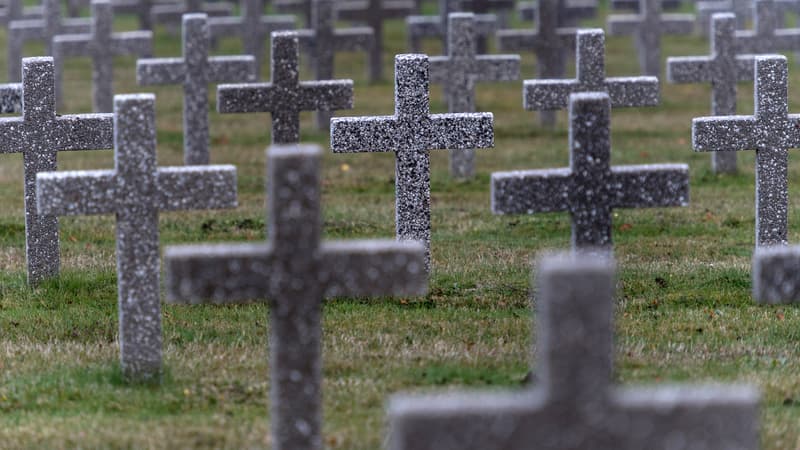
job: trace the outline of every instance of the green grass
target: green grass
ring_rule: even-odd
[[[0,385],[0,448],[269,448],[267,337],[268,310],[265,305],[163,307],[165,378],[161,385],[126,385],[118,368],[114,217],[105,216],[61,219],[62,276],[32,290],[25,285],[22,169],[19,155],[3,155],[0,167]],[[479,151],[477,179],[463,183],[448,179],[446,151],[433,151],[432,183],[433,265],[429,295],[421,298],[339,299],[324,304],[325,443],[332,449],[379,449],[385,430],[384,400],[393,393],[411,390],[521,387],[529,377],[535,340],[530,300],[532,259],[542,251],[569,247],[570,219],[562,213],[527,216],[493,216],[489,210],[489,173],[501,170],[565,166],[568,162],[566,116],[562,111],[554,130],[539,128],[535,114],[520,109],[520,82],[478,86],[477,109],[495,112],[496,148]],[[614,211],[614,238],[619,277],[616,316],[617,380],[621,385],[718,382],[751,382],[762,389],[761,447],[770,450],[800,449],[800,306],[757,306],[750,298],[750,260],[754,239],[753,153],[741,153],[739,175],[712,175],[708,155],[691,152],[690,121],[709,112],[709,87],[662,85],[662,106],[612,112],[613,164],[687,162],[691,168],[691,205],[685,208]],[[228,115],[210,114],[214,163],[235,163],[239,171],[240,207],[233,211],[170,213],[161,215],[161,245],[192,242],[261,240],[265,234],[264,167],[270,117],[266,114]],[[323,199],[326,238],[393,237],[393,155],[327,155],[324,160]],[[121,58],[115,68],[116,92],[156,92],[160,165],[182,163],[181,88],[137,88],[131,59]],[[368,83],[362,54],[337,56],[337,76],[355,79],[355,108],[338,115],[390,114],[393,110],[392,82]],[[71,60],[65,70],[66,113],[90,111],[89,60]],[[631,40],[607,38],[609,76],[639,73]],[[111,168],[112,152],[72,152],[59,155],[60,169]],[[707,54],[707,44],[698,36],[666,37],[663,55]],[[387,74],[391,75],[391,55],[405,50],[401,22],[388,26]],[[180,41],[158,29],[156,56],[179,55]],[[790,241],[799,243],[800,196],[790,196]],[[327,133],[313,130],[311,114],[303,114],[302,140],[326,145]],[[739,112],[752,113],[752,87],[741,85]],[[790,185],[793,192],[799,181],[800,162],[791,155]],[[433,112],[444,112],[441,86],[432,87]],[[523,76],[534,74],[535,58],[523,53]],[[239,51],[236,40],[222,40],[219,55]],[[791,63],[790,96],[800,84],[800,74]],[[135,21],[119,18],[118,29],[133,29]],[[790,111],[800,110],[800,103],[792,94]],[[38,55],[42,48],[32,45],[25,55]],[[439,47],[431,42],[425,50],[438,55]]]

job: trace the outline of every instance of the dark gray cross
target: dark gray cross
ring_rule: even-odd
[[[791,246],[768,246],[756,247],[752,259],[752,274],[753,296],[757,302],[775,304],[800,302],[800,246],[795,245]]]
[[[232,4],[225,2],[205,2],[201,0],[188,0],[184,2],[161,4],[156,5],[151,8],[151,20],[153,24],[159,24],[164,25],[171,29],[175,29],[180,24],[182,24],[182,16],[187,13],[204,13],[211,17],[221,17],[230,16],[233,11]]]
[[[737,55],[734,42],[736,16],[731,13],[716,13],[711,18],[711,29],[713,30],[710,42],[710,56],[686,57],[671,57],[667,59],[667,78],[670,83],[697,83],[710,82],[712,87],[711,112],[712,116],[736,115],[737,81],[753,81],[754,69],[754,55]],[[736,152],[712,152],[712,170],[716,173],[737,173],[737,161]]]
[[[25,176],[24,192],[25,198],[26,250],[28,281],[32,286],[47,278],[57,275],[59,270],[58,219],[50,215],[40,215],[36,209],[37,194],[35,188],[35,179],[38,172],[57,170],[57,151],[111,149],[112,145],[112,114],[57,115],[55,110],[54,65],[52,58],[43,58],[26,58],[22,60],[22,117],[0,118],[0,153],[23,153]]]
[[[312,0],[273,0],[273,8],[278,12],[288,14],[294,14],[301,15],[304,20],[304,27],[308,28],[312,28]]]
[[[42,19],[22,20],[15,20],[10,23],[8,29],[8,52],[7,67],[9,80],[15,82],[20,81],[21,63],[23,48],[26,42],[35,40],[44,42],[46,54],[52,55],[52,41],[54,36],[59,34],[88,33],[91,29],[91,20],[86,18],[68,19],[61,19],[60,0],[42,0],[43,12]]]
[[[297,31],[272,32],[271,39],[271,83],[261,83],[219,85],[217,92],[217,108],[220,113],[237,113],[268,112],[272,113],[272,143],[277,144],[300,143],[300,111],[349,109],[353,107],[353,80],[341,80],[299,81],[299,40]]]
[[[745,1],[723,0],[711,0],[709,1],[698,1],[696,4],[696,28],[702,36],[708,36],[710,28],[711,16],[716,13],[730,12],[734,13],[736,22],[735,29],[744,29],[753,13],[753,3],[749,0]]]
[[[514,12],[516,0],[460,0],[459,9],[451,12],[471,12],[477,15],[487,15],[494,14],[496,17],[496,22],[499,29],[508,28],[509,16]],[[475,40],[478,53],[484,54],[489,52],[488,45],[488,36],[480,35]],[[444,51],[446,52],[447,46],[445,45]]]
[[[72,57],[90,57],[92,61],[92,88],[93,110],[97,112],[111,112],[113,107],[113,65],[115,56],[135,56],[144,57],[152,55],[153,35],[151,31],[134,31],[114,33],[113,28],[114,17],[110,0],[91,0],[92,22],[90,34],[74,34],[58,35],[53,38],[53,55],[56,66],[56,84],[57,98],[61,98],[64,59]]]
[[[210,160],[209,152],[208,83],[256,81],[255,59],[252,55],[209,57],[210,36],[208,26],[208,16],[203,13],[199,14],[187,14],[183,16],[182,36],[183,58],[141,59],[137,61],[137,84],[142,85],[168,85],[179,84],[183,86],[184,96],[183,101],[184,161],[186,165],[208,164]]]
[[[436,16],[408,16],[406,19],[406,28],[409,41],[409,46],[412,52],[421,52],[422,48],[422,39],[427,38],[439,38],[442,43],[443,52],[447,53],[447,35],[448,15],[452,12],[457,12],[461,11],[462,0],[439,0],[439,14]],[[497,17],[492,14],[480,14],[475,17],[475,25],[476,33],[478,38],[485,38],[493,35],[497,30]]]
[[[226,304],[252,300],[269,301],[269,344],[271,379],[270,401],[271,441],[275,450],[322,450],[322,369],[321,316],[323,299],[344,296],[421,296],[427,291],[427,279],[424,268],[424,247],[419,243],[378,240],[321,242],[320,182],[321,150],[318,146],[276,145],[268,150],[268,243],[257,243],[168,247],[165,252],[168,301],[187,303],[213,302]]]
[[[404,18],[413,11],[414,6],[412,0],[362,0],[356,1],[344,2],[337,7],[338,19],[343,20],[362,22],[373,29],[375,41],[370,50],[369,72],[371,81],[377,81],[383,79],[383,24],[385,20]]]
[[[788,213],[788,148],[800,148],[800,114],[788,114],[788,70],[786,57],[777,55],[757,55],[755,61],[755,110],[752,116],[727,116],[694,118],[692,125],[692,143],[695,151],[732,151],[752,149],[756,151],[756,246],[779,245],[787,243]]]
[[[494,214],[528,214],[544,212],[569,211],[572,217],[572,245],[573,249],[608,247],[612,246],[612,209],[678,206],[687,206],[689,199],[689,177],[688,166],[684,164],[667,164],[610,166],[610,115],[611,101],[609,95],[603,92],[571,94],[569,107],[570,127],[569,135],[570,155],[570,167],[566,168],[492,173],[491,206]]]
[[[430,208],[430,149],[455,149],[488,148],[494,146],[493,117],[492,113],[466,113],[430,114],[429,99],[429,62],[427,55],[407,54],[395,56],[395,115],[388,116],[335,118],[331,122],[331,150],[336,153],[365,152],[394,152],[396,160],[396,235],[399,240],[415,240],[424,242],[426,247],[426,268],[430,268],[430,241],[431,231]]]
[[[781,28],[783,21],[783,16],[782,12],[774,0],[755,0],[755,7],[754,30],[744,30],[736,31],[736,52],[741,53],[763,54],[765,53],[800,50],[800,28],[787,29]]]
[[[269,15],[262,15],[264,8],[264,0],[242,0],[241,16],[235,17],[209,17],[208,24],[211,38],[215,39],[226,36],[237,36],[241,38],[245,53],[255,57],[257,79],[260,78],[265,43],[273,31],[294,29],[295,18],[291,16]]]
[[[155,96],[151,94],[117,95],[114,100],[114,134],[115,166],[113,170],[75,171],[40,173],[36,179],[39,212],[48,216],[116,214],[118,298],[120,359],[123,373],[131,380],[157,379],[161,372],[162,341],[159,285],[159,239],[158,216],[160,211],[229,208],[236,207],[236,169],[232,166],[187,166],[158,168],[156,159]]]
[[[684,35],[692,33],[694,26],[694,16],[690,14],[661,14],[661,0],[639,0],[641,13],[632,15],[612,15],[608,17],[607,24],[610,36],[634,35],[642,74],[661,77],[661,35]]]
[[[754,450],[759,444],[759,392],[756,387],[745,385],[679,385],[652,387],[614,387],[614,315],[615,267],[611,257],[580,253],[551,255],[540,260],[536,272],[537,385],[507,392],[489,391],[480,393],[454,392],[423,395],[396,395],[390,400],[388,409],[389,435],[387,449],[392,450],[521,450],[526,449],[659,450]]]
[[[475,83],[483,81],[509,81],[518,79],[520,70],[520,55],[476,55],[475,36],[475,15],[471,13],[451,13],[449,18],[448,33],[448,56],[430,57],[430,82],[443,85],[448,103],[448,112],[452,113],[475,112]],[[475,153],[473,149],[454,150],[449,153],[451,176],[458,178],[472,178],[474,174],[474,163]]]
[[[596,0],[559,0],[559,21],[558,25],[561,27],[577,27],[582,19],[590,19],[596,17],[598,8]],[[520,16],[523,21],[536,21],[538,6],[538,1],[522,1],[517,4],[517,10]]]
[[[565,77],[566,59],[570,51],[575,48],[575,34],[577,30],[573,28],[562,28],[558,27],[559,19],[559,0],[539,0],[538,4],[537,21],[533,30],[501,30],[497,32],[498,46],[502,51],[523,51],[532,50],[536,56],[536,78],[552,79]],[[540,123],[545,126],[551,126],[555,124],[555,114],[551,111],[543,111],[540,115]]]

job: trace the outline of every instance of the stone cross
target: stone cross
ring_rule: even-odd
[[[136,15],[139,23],[138,28],[145,30],[152,30],[151,15],[151,11],[152,7],[162,4],[162,0],[112,0],[112,8],[115,15],[122,14]],[[90,5],[90,0],[67,0],[67,6],[68,14],[72,17],[76,17],[80,14],[80,9]],[[164,0],[164,2],[172,3],[172,0]]]
[[[396,160],[396,235],[399,240],[415,240],[424,242],[426,247],[426,268],[430,267],[430,149],[454,149],[489,148],[494,146],[493,117],[492,113],[470,113],[430,114],[429,99],[429,63],[427,55],[407,54],[395,56],[395,114],[390,116],[334,118],[331,123],[331,150],[336,153],[363,152],[394,152]]]
[[[32,7],[25,7],[22,0],[7,0],[5,5],[0,11],[0,24],[7,26],[11,21],[23,19],[27,20],[30,19],[41,19],[42,14],[42,10],[40,6]]]
[[[199,303],[207,299],[214,303],[237,303],[244,300],[264,299],[270,303],[269,347],[271,378],[270,402],[271,442],[274,450],[322,450],[322,400],[321,316],[323,299],[342,296],[412,296],[425,294],[427,279],[424,268],[424,247],[419,243],[377,240],[321,242],[322,222],[320,207],[320,188],[321,150],[318,146],[290,145],[274,145],[268,151],[268,243],[258,243],[169,247],[165,250],[168,302]]]
[[[113,170],[72,171],[40,173],[36,180],[39,213],[47,215],[81,215],[116,214],[118,296],[120,360],[123,373],[131,380],[157,379],[161,371],[162,334],[159,289],[159,239],[158,216],[160,211],[227,208],[236,207],[236,169],[232,166],[187,166],[158,168],[156,159],[155,96],[151,94],[117,95],[114,99],[114,135],[115,165]]]
[[[754,30],[740,30],[735,32],[737,53],[760,54],[800,50],[800,28],[787,29],[781,28],[784,16],[774,0],[755,0]]]
[[[35,188],[35,177],[38,172],[57,170],[57,151],[112,149],[112,116],[108,114],[58,115],[55,109],[54,67],[52,58],[24,58],[22,62],[22,117],[0,118],[0,153],[22,153],[25,173],[24,179],[27,272],[29,284],[35,285],[44,279],[57,275],[59,270],[59,255],[58,222],[56,216],[37,214],[36,207],[37,194]]]
[[[717,13],[731,12],[735,14],[735,29],[744,29],[747,25],[748,21],[752,15],[753,7],[753,3],[749,0],[745,1],[723,0],[711,0],[709,1],[698,1],[696,4],[696,28],[702,36],[708,36],[711,22],[711,16]]]
[[[521,450],[525,449],[662,450],[694,449],[713,450],[756,450],[759,444],[758,426],[760,393],[756,387],[740,384],[681,385],[626,387],[614,386],[614,315],[615,267],[610,257],[579,253],[550,255],[540,260],[536,271],[537,339],[535,368],[538,380],[536,385],[517,390],[474,393],[459,392],[407,395],[396,395],[390,400],[388,410],[389,434],[387,449],[392,450]]]
[[[753,296],[757,302],[775,304],[800,302],[800,251],[800,246],[794,245],[792,246],[768,246],[756,247],[752,260],[752,274]]]
[[[273,0],[273,8],[278,12],[286,14],[292,14],[301,15],[304,20],[304,28],[312,28],[312,0]]]
[[[449,18],[448,33],[448,56],[430,57],[430,82],[444,85],[448,106],[448,112],[452,113],[475,112],[475,83],[483,81],[508,81],[518,79],[520,70],[520,55],[476,55],[475,36],[475,15],[471,13],[451,13]],[[474,174],[474,163],[475,153],[473,149],[450,151],[450,174],[456,178],[472,178]]]
[[[594,18],[597,14],[597,0],[559,0],[558,7],[559,7],[558,22],[558,27],[577,27],[581,20]],[[517,11],[522,20],[531,22],[536,20],[538,8],[538,1],[522,1],[517,3]]]
[[[712,16],[712,33],[710,42],[711,52],[710,56],[688,57],[671,57],[667,59],[667,78],[670,83],[693,83],[710,82],[712,86],[711,114],[715,116],[736,115],[737,82],[753,80],[754,68],[754,55],[737,55],[734,45],[735,15],[731,13],[717,13]],[[737,161],[736,152],[712,152],[712,170],[716,173],[737,173]]]
[[[10,23],[8,29],[8,52],[7,67],[9,80],[13,82],[20,82],[21,64],[23,48],[27,41],[40,41],[44,43],[46,55],[52,55],[52,41],[54,36],[61,34],[88,33],[91,28],[91,20],[86,18],[68,19],[61,19],[60,0],[43,0],[43,14],[42,19],[24,20],[15,20]]]
[[[500,29],[508,28],[509,16],[514,12],[516,0],[460,0],[459,8],[448,13],[457,12],[471,12],[477,15],[486,15],[495,14],[497,26]],[[478,35],[475,40],[478,53],[485,54],[489,52],[487,35]],[[444,52],[447,50],[447,45],[445,45]]]
[[[374,41],[369,54],[369,67],[370,81],[377,81],[383,79],[383,24],[385,20],[400,18],[404,18],[412,12],[414,7],[413,1],[407,0],[365,0],[346,2],[338,6],[337,13],[340,20],[363,22],[374,30]]]
[[[529,214],[542,212],[569,211],[572,217],[572,245],[573,249],[610,247],[612,243],[612,209],[678,206],[687,206],[689,199],[689,179],[688,166],[684,164],[667,164],[610,166],[610,115],[611,101],[609,95],[603,92],[571,94],[569,107],[570,127],[569,133],[570,155],[570,167],[566,168],[492,173],[491,183],[491,207],[494,214]]]
[[[114,58],[121,55],[146,56],[152,55],[153,43],[153,32],[146,31],[113,32],[113,12],[110,0],[91,0],[92,22],[90,34],[76,34],[58,35],[53,38],[53,55],[56,67],[56,84],[57,98],[61,98],[64,59],[71,57],[90,57],[92,61],[92,88],[93,110],[97,112],[111,112],[113,107],[113,68]]]
[[[272,125],[271,134],[273,144],[300,143],[300,112],[304,111],[349,109],[353,107],[353,80],[343,80],[299,81],[299,40],[297,31],[272,32],[271,39],[271,83],[230,84],[217,86],[217,108],[220,113],[237,113],[270,112],[272,116]]]
[[[142,85],[168,85],[179,84],[183,86],[184,96],[183,101],[184,161],[185,165],[197,165],[208,164],[210,160],[209,151],[210,142],[208,116],[208,83],[256,81],[255,59],[252,55],[209,57],[210,36],[207,22],[209,17],[203,13],[183,15],[182,38],[183,58],[141,59],[137,61],[137,84]]]
[[[800,148],[800,114],[788,114],[788,70],[786,57],[777,55],[756,55],[755,60],[755,89],[754,98],[755,110],[752,116],[727,116],[694,118],[692,125],[692,144],[695,151],[723,151],[756,150],[756,246],[779,245],[787,243],[788,213],[788,148]]]
[[[634,35],[642,74],[661,77],[661,36],[670,34],[683,35],[692,33],[694,26],[694,16],[690,14],[661,14],[661,5],[660,0],[639,0],[641,13],[633,15],[612,15],[608,17],[607,24],[610,36],[629,35]]]
[[[422,48],[422,38],[436,37],[440,38],[442,43],[443,53],[447,53],[448,19],[448,15],[452,12],[460,12],[461,0],[439,0],[439,15],[435,16],[419,16],[415,15],[406,17],[406,26],[410,49],[414,52],[421,52]],[[492,14],[479,14],[475,16],[475,30],[477,38],[485,38],[493,35],[497,30],[497,17]]]
[[[189,0],[184,2],[160,4],[154,5],[151,9],[151,23],[164,25],[171,29],[175,28],[182,23],[182,16],[187,13],[204,13],[211,17],[221,17],[230,16],[233,11],[232,4],[225,2],[204,2],[200,0]]]
[[[225,36],[237,36],[241,38],[246,53],[255,57],[257,79],[260,78],[265,43],[272,31],[294,29],[295,16],[277,15],[262,15],[264,8],[264,0],[242,0],[241,16],[227,17],[209,17],[208,24],[211,38],[215,39]]]
[[[498,46],[503,51],[522,51],[533,50],[536,56],[536,78],[543,78],[548,79],[565,77],[566,59],[570,51],[575,48],[575,38],[576,28],[558,28],[559,18],[559,0],[539,0],[538,4],[537,21],[533,30],[500,30],[497,34]],[[544,111],[540,116],[540,124],[547,126],[555,125],[555,114],[550,111]]]

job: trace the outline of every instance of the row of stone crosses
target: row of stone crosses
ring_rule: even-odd
[[[392,116],[329,118],[332,111],[353,107],[353,81],[332,79],[335,51],[380,47],[369,43],[370,29],[335,29],[333,1],[311,1],[311,29],[273,32],[275,16],[245,14],[222,21],[259,55],[267,32],[271,33],[271,82],[256,83],[259,64],[254,56],[208,57],[216,17],[200,14],[182,15],[183,58],[139,59],[136,79],[142,84],[181,84],[184,88],[184,167],[156,167],[155,96],[147,94],[112,95],[111,54],[148,52],[152,44],[150,32],[111,33],[113,1],[93,0],[89,35],[49,35],[52,57],[20,58],[21,83],[0,89],[4,112],[22,112],[22,117],[0,118],[0,152],[23,152],[25,171],[26,257],[31,285],[59,273],[58,215],[116,214],[120,358],[123,371],[131,380],[158,377],[162,369],[158,212],[237,206],[236,168],[228,165],[208,165],[208,83],[245,82],[218,86],[218,110],[222,113],[271,112],[273,145],[268,152],[268,241],[260,244],[182,246],[165,249],[168,301],[230,303],[262,298],[270,301],[271,428],[274,449],[321,449],[321,303],[324,298],[343,296],[424,295],[430,263],[430,149],[451,149],[455,176],[470,176],[475,150],[494,146],[492,113],[474,113],[474,82],[519,79],[519,55],[478,55],[485,17],[466,12],[406,21],[445,38],[447,56],[408,54],[395,56],[395,112]],[[604,73],[604,31],[558,25],[567,8],[559,0],[538,0],[535,30],[501,30],[496,33],[500,48],[536,51],[540,78],[523,82],[524,108],[545,111],[569,108],[569,168],[494,173],[491,184],[492,211],[502,215],[568,210],[572,217],[572,254],[543,258],[537,269],[539,384],[523,393],[394,398],[390,404],[390,449],[510,449],[540,441],[542,448],[756,449],[759,393],[749,385],[621,390],[612,387],[614,263],[608,251],[611,246],[611,209],[687,205],[690,196],[687,165],[610,166],[610,108],[657,105],[660,89],[656,76],[609,78]],[[787,149],[800,146],[800,116],[788,115],[788,67],[786,58],[769,52],[800,50],[800,30],[777,29],[779,0],[755,1],[755,31],[736,31],[736,14],[716,13],[709,20],[710,56],[668,59],[668,80],[675,82],[709,82],[713,85],[712,117],[693,119],[693,149],[714,152],[713,167],[719,172],[734,171],[736,150],[756,150],[756,254],[753,268],[755,297],[768,303],[798,299],[800,258],[787,244]],[[329,125],[333,152],[395,152],[397,240],[320,242],[320,148],[300,143],[299,111],[317,110],[319,125]],[[60,67],[66,57],[80,54],[92,56],[95,114],[56,115]],[[637,33],[645,73],[660,45],[647,32],[675,29],[656,1],[641,0],[638,14],[608,24]],[[111,170],[56,172],[56,152],[114,148],[116,162]],[[42,19],[10,21],[10,42],[68,27],[58,16],[59,3],[45,0]],[[736,82],[754,79],[756,107],[753,116],[735,116]],[[445,84],[450,114],[430,114],[429,82]],[[298,61],[302,46],[312,54],[317,81],[299,81]],[[576,79],[564,79],[565,49],[573,47],[576,55]]]

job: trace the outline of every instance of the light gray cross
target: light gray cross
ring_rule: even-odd
[[[74,34],[58,35],[53,38],[53,55],[56,66],[56,82],[57,98],[61,97],[64,60],[71,57],[90,57],[92,61],[92,88],[93,110],[97,112],[111,112],[113,107],[113,65],[115,56],[135,56],[144,57],[152,55],[153,35],[151,31],[133,31],[113,33],[113,12],[110,0],[91,0],[92,22],[90,34]]]
[[[274,450],[322,450],[322,369],[321,316],[323,299],[344,296],[411,296],[424,294],[427,288],[427,279],[424,269],[424,247],[419,243],[382,240],[321,242],[322,222],[320,207],[320,189],[321,150],[318,146],[280,145],[271,147],[268,152],[268,242],[260,243],[168,247],[165,252],[168,301],[186,303],[210,302],[228,304],[251,300],[269,301],[269,344],[271,379],[270,401],[271,443]]]
[[[783,13],[774,0],[755,0],[754,30],[740,30],[735,32],[736,42],[736,52],[741,53],[763,54],[767,53],[800,50],[800,28],[787,29],[781,28],[783,21]]]
[[[680,385],[626,387],[614,386],[614,317],[615,266],[610,257],[579,253],[550,255],[541,259],[536,268],[537,342],[536,385],[521,390],[474,393],[456,392],[421,395],[396,395],[390,400],[388,409],[389,435],[387,449],[392,450],[656,450],[757,450],[759,443],[758,427],[760,394],[754,386],[736,384]]]
[[[182,16],[187,13],[204,13],[210,17],[221,17],[230,16],[233,11],[232,4],[225,2],[205,2],[201,0],[187,0],[176,3],[160,4],[154,5],[151,9],[151,22],[154,24],[160,24],[174,30],[179,24],[182,24]]]
[[[736,110],[737,81],[753,81],[754,69],[754,55],[737,55],[734,42],[735,22],[735,15],[731,13],[717,13],[710,18],[712,34],[710,42],[711,52],[710,56],[686,57],[671,57],[667,59],[667,78],[670,83],[689,83],[710,82],[712,86],[711,114],[715,116],[734,115]],[[735,152],[713,152],[712,157],[712,170],[716,173],[737,173],[737,158]]]
[[[183,58],[141,59],[137,61],[137,84],[142,85],[168,85],[179,84],[183,86],[184,96],[183,101],[184,161],[185,165],[194,165],[209,164],[209,159],[208,83],[256,81],[255,59],[252,55],[209,57],[210,36],[208,26],[208,16],[203,13],[198,14],[187,14],[183,16],[182,35]]]
[[[449,17],[448,34],[448,56],[430,57],[430,82],[443,85],[448,103],[448,112],[452,113],[475,112],[475,83],[483,81],[508,81],[518,79],[520,70],[520,55],[476,55],[475,37],[475,15],[471,13],[451,13]],[[472,178],[474,174],[474,163],[475,153],[473,149],[450,151],[450,174],[456,178]]]
[[[0,118],[0,153],[22,153],[25,173],[24,189],[25,201],[26,251],[28,284],[35,285],[44,279],[57,275],[59,270],[59,255],[58,222],[56,216],[37,214],[35,180],[37,172],[57,170],[57,151],[111,149],[112,145],[112,115],[106,114],[58,115],[55,110],[54,67],[52,58],[24,58],[22,62],[22,117]]]
[[[237,113],[270,112],[272,116],[271,136],[274,144],[300,143],[300,111],[349,109],[353,107],[353,80],[333,80],[299,81],[299,40],[297,31],[272,32],[271,39],[271,83],[234,84],[217,86],[217,108],[220,113]]]
[[[690,14],[661,14],[661,0],[639,0],[641,13],[633,15],[612,15],[608,17],[607,24],[610,36],[634,35],[642,74],[661,77],[661,35],[684,35],[692,33],[694,26],[694,16]]]
[[[116,214],[116,242],[120,358],[123,375],[134,381],[158,378],[162,365],[162,341],[159,284],[159,239],[158,216],[160,211],[227,208],[236,207],[236,169],[232,166],[187,166],[158,168],[156,159],[155,96],[151,94],[117,95],[114,99],[114,134],[115,166],[113,170],[51,172],[38,174],[36,180],[39,213],[50,216]]]
[[[452,12],[460,12],[462,0],[439,0],[439,14],[436,16],[422,16],[414,15],[406,17],[406,29],[409,42],[409,46],[412,52],[421,52],[422,48],[422,39],[431,37],[441,39],[443,52],[447,53],[447,37],[448,15]],[[497,17],[492,14],[480,14],[475,16],[475,31],[478,38],[483,38],[491,36],[497,31]]]
[[[264,0],[242,0],[241,11],[241,16],[227,17],[210,17],[208,22],[211,39],[215,39],[227,36],[237,36],[241,38],[245,53],[255,57],[257,79],[260,78],[265,43],[272,32],[279,30],[289,30],[295,28],[295,20],[294,16],[278,15],[262,15],[264,8]]]
[[[488,148],[494,146],[493,117],[492,113],[466,113],[430,114],[429,99],[429,63],[427,55],[408,54],[395,56],[395,115],[387,116],[335,118],[331,121],[331,150],[336,153],[365,152],[394,152],[396,160],[396,235],[399,240],[415,240],[424,242],[426,247],[426,267],[430,268],[430,241],[431,231],[430,208],[430,149],[453,149]]]
[[[678,206],[687,206],[689,199],[689,177],[688,166],[684,164],[667,164],[610,166],[610,115],[611,101],[609,95],[603,92],[571,94],[569,107],[570,127],[569,134],[570,168],[502,172],[493,173],[491,181],[491,207],[494,214],[530,214],[544,212],[569,211],[572,217],[572,233],[571,242],[573,248],[589,248],[612,247],[612,209]]]
[[[776,304],[800,302],[800,246],[795,245],[789,246],[779,245],[775,246],[763,246],[755,248],[752,260],[752,274],[753,298],[760,303]]]
[[[723,151],[756,150],[756,246],[787,244],[788,212],[788,148],[800,148],[800,114],[788,114],[788,70],[786,57],[778,55],[756,55],[755,60],[755,71],[754,116],[743,115],[694,118],[692,124],[692,144],[695,151]]]

